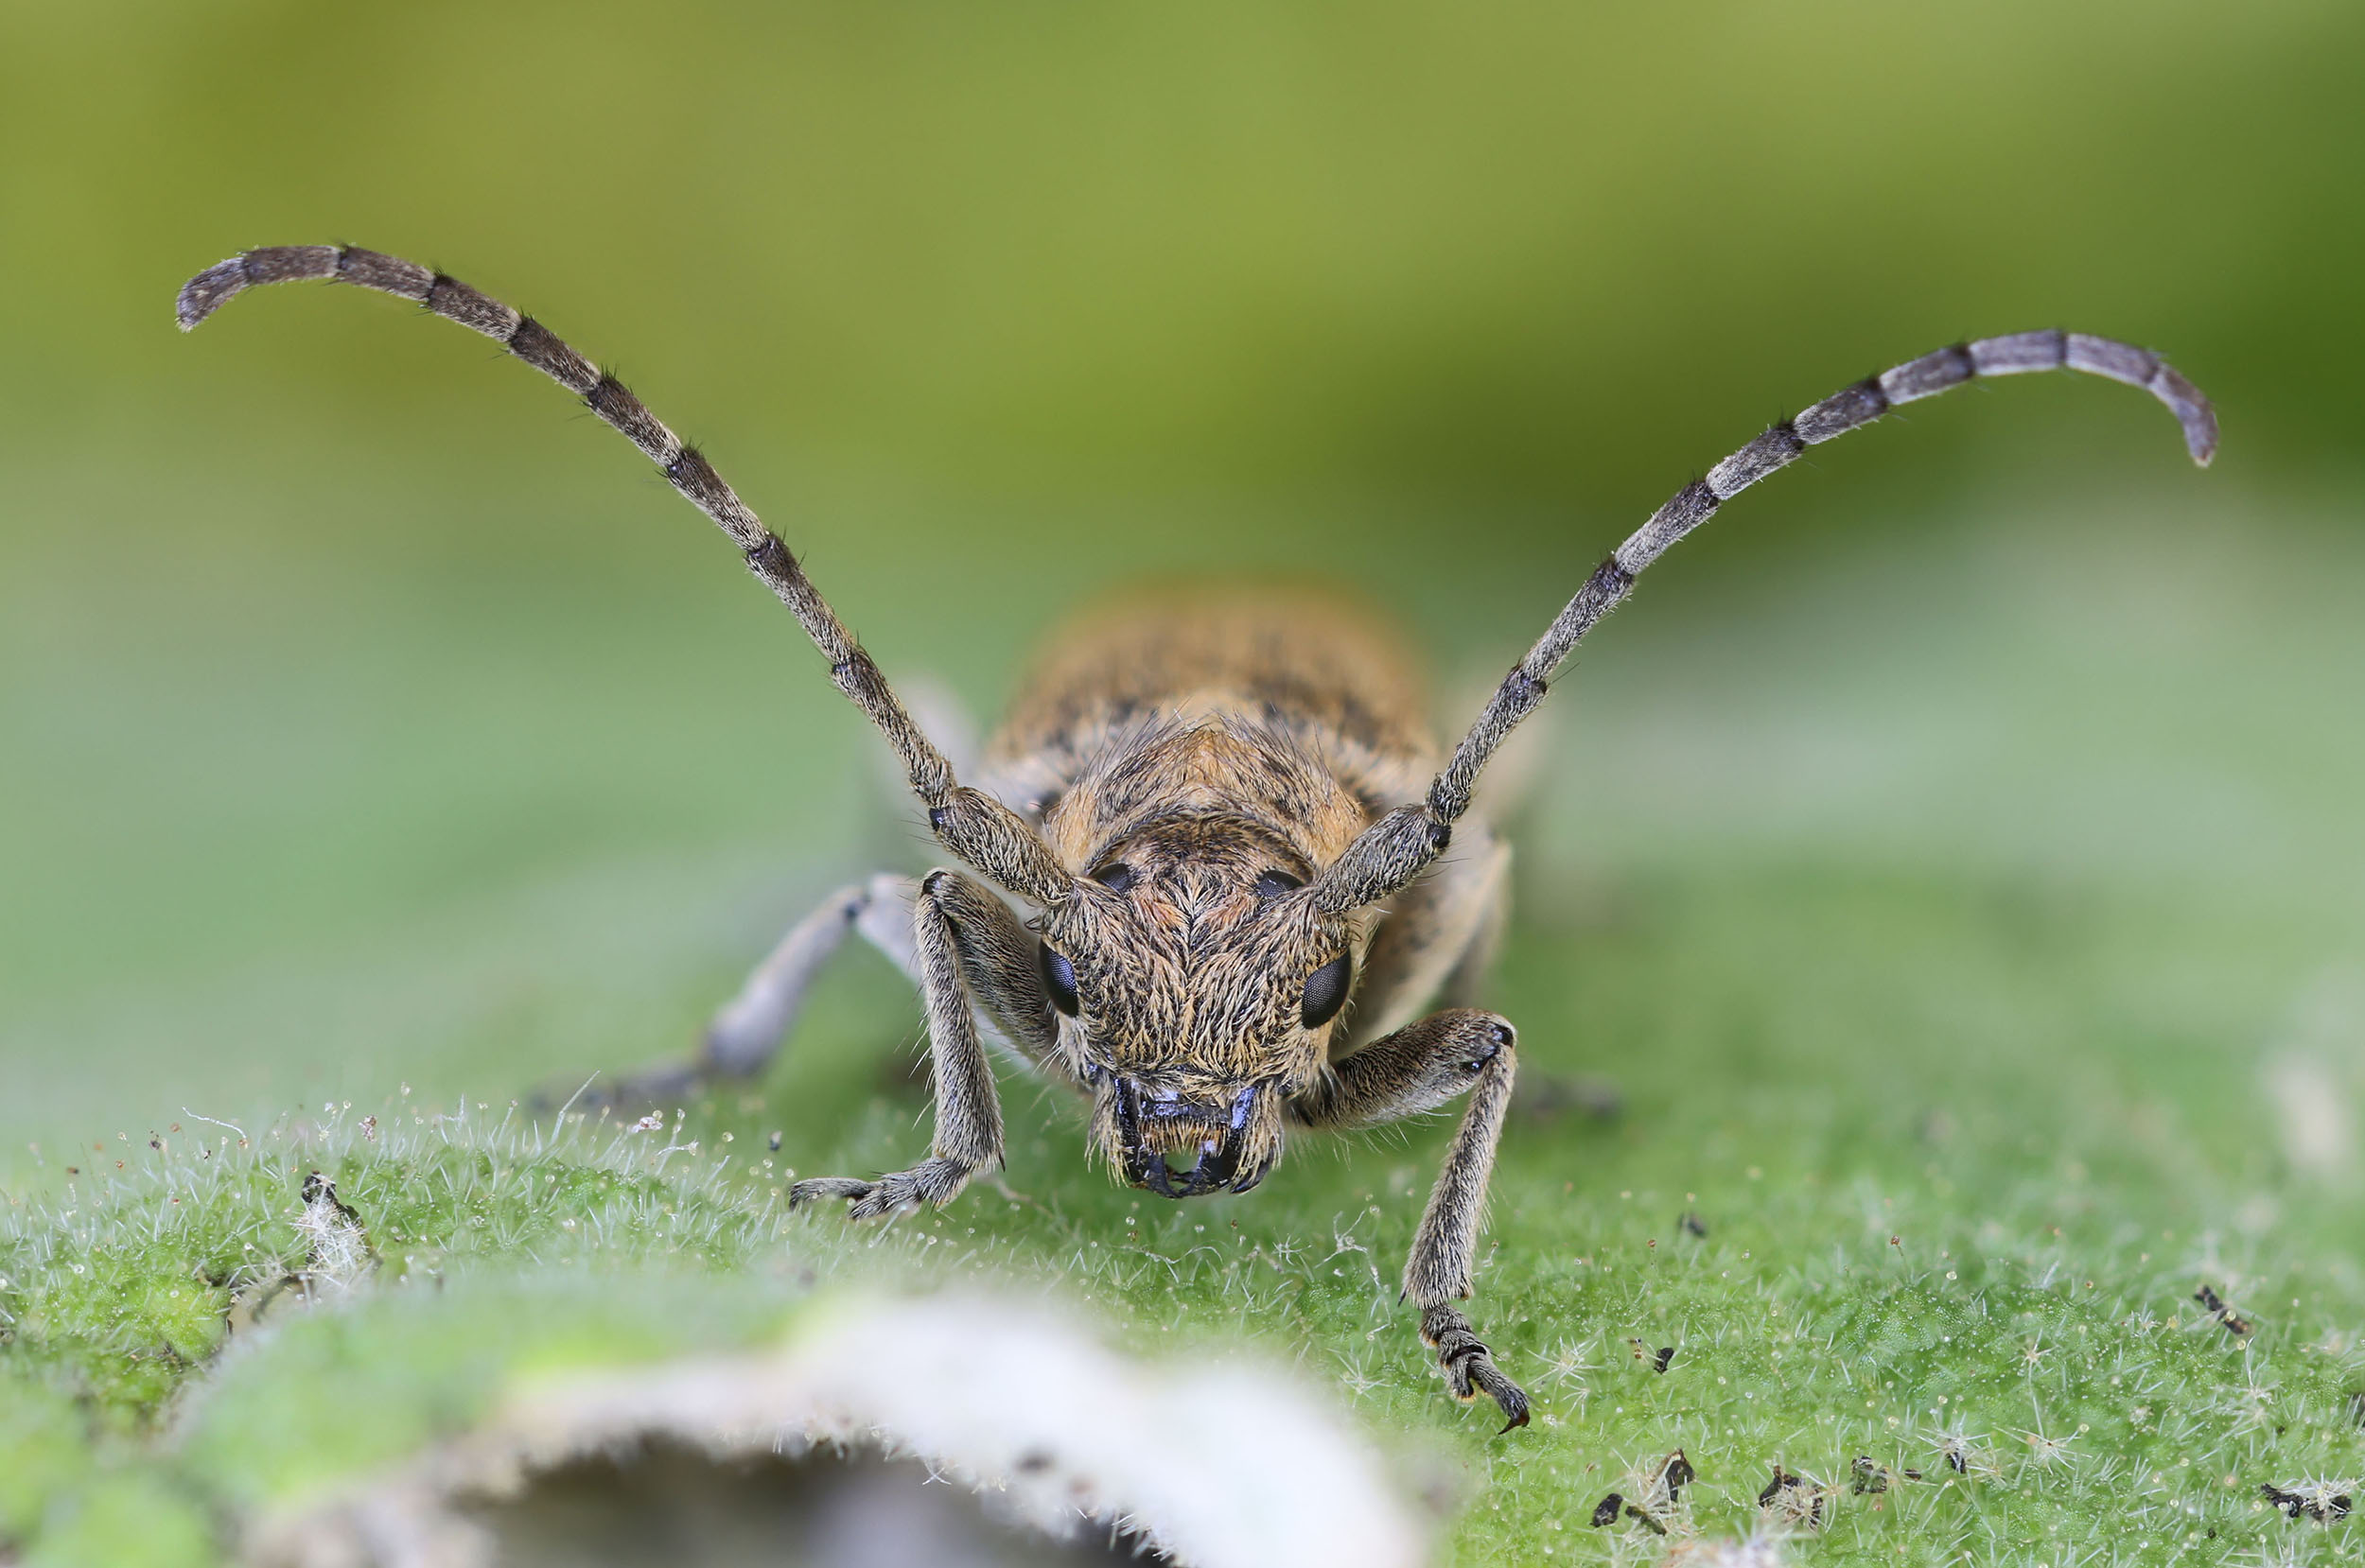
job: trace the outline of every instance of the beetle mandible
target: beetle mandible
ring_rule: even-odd
[[[936,1123],[930,1157],[891,1176],[797,1181],[791,1203],[844,1198],[856,1218],[944,1205],[1003,1159],[1003,1126],[986,1043],[990,1035],[1090,1100],[1091,1140],[1127,1182],[1174,1199],[1253,1189],[1280,1160],[1288,1128],[1364,1128],[1468,1101],[1410,1249],[1402,1289],[1455,1397],[1494,1399],[1511,1429],[1529,1421],[1528,1397],[1498,1367],[1464,1314],[1491,1167],[1513,1088],[1516,1038],[1508,1019],[1467,1003],[1506,903],[1509,848],[1471,807],[1480,775],[1583,636],[1627,596],[1640,571],[1735,495],[1822,442],[1973,378],[2068,368],[2145,388],[2178,416],[2192,459],[2206,465],[2218,437],[2211,405],[2182,375],[2146,350],[2083,334],[2038,330],[1940,349],[1846,389],[1767,430],[1677,493],[1602,564],[1509,673],[1449,754],[1426,733],[1410,672],[1387,633],[1330,604],[1264,595],[1134,604],[1055,644],[1017,700],[971,782],[964,783],[797,563],[710,465],[626,391],[532,318],[418,264],[357,248],[318,246],[255,249],[198,274],[177,300],[184,331],[249,287],[310,278],[399,295],[488,337],[584,400],[733,540],[752,572],[788,606],[829,662],[832,682],[885,735],[944,851],[962,864],[914,880],[884,876],[840,892],[789,932],[711,1025],[692,1074],[745,1077],[769,1062],[823,961],[857,929],[894,958],[920,987],[932,1049]]]

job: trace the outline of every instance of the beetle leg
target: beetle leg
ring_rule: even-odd
[[[978,880],[955,872],[938,869],[917,889],[916,904],[932,898],[950,927],[960,976],[986,1026],[988,1042],[1010,1045],[1033,1065],[1063,1076],[1075,1076],[1059,1053],[1060,1036],[1037,958],[1038,940],[1002,898]],[[917,934],[920,923],[916,910],[906,928]],[[915,954],[914,978],[926,981]]]
[[[817,909],[792,927],[769,954],[748,975],[738,994],[716,1013],[707,1028],[699,1066],[719,1076],[750,1077],[765,1069],[797,1019],[811,986],[850,931],[867,929],[867,916],[878,904],[901,905],[908,898],[909,880],[884,874],[832,893]],[[902,958],[908,971],[908,955],[888,951],[889,958]]]
[[[694,1058],[642,1071],[604,1090],[593,1089],[585,1099],[623,1107],[674,1103],[711,1080],[753,1078],[765,1071],[795,1024],[812,986],[850,932],[858,933],[917,984],[923,982],[914,933],[915,909],[922,886],[917,879],[884,873],[835,891],[788,931],[708,1025],[701,1052]],[[1012,1045],[1037,1065],[1048,1065],[1058,1037],[1033,966],[1031,938],[1004,901],[972,879],[947,874],[937,887],[960,937],[962,970],[980,1008],[989,1043]]]
[[[1530,1402],[1521,1388],[1501,1372],[1462,1312],[1450,1304],[1473,1295],[1472,1276],[1488,1180],[1513,1088],[1515,1067],[1515,1032],[1499,1015],[1458,1008],[1432,1014],[1327,1069],[1314,1087],[1291,1100],[1292,1118],[1312,1127],[1365,1127],[1428,1112],[1466,1092],[1470,1099],[1416,1233],[1403,1277],[1403,1296],[1422,1312],[1421,1336],[1434,1351],[1455,1397],[1466,1402],[1482,1393],[1495,1400],[1508,1420],[1504,1430],[1528,1424]]]
[[[909,878],[884,873],[832,892],[815,910],[797,921],[746,978],[738,993],[711,1018],[696,1055],[626,1075],[610,1087],[587,1089],[582,1102],[628,1109],[674,1104],[715,1079],[752,1079],[766,1070],[797,1019],[811,987],[851,931],[860,932],[916,982],[918,973],[908,932],[908,909],[919,885]],[[885,930],[879,916],[891,911],[899,929]]]
[[[978,1027],[977,1002],[985,1002],[1002,1029],[1022,1046],[1042,1051],[1056,1041],[1048,1001],[1031,971],[1029,940],[1006,904],[966,877],[939,869],[923,880],[913,908],[913,935],[932,1049],[936,1124],[931,1157],[911,1168],[869,1180],[840,1177],[808,1178],[790,1189],[791,1207],[822,1198],[845,1198],[852,1219],[882,1218],[920,1207],[951,1203],[973,1176],[1003,1163],[1003,1125],[991,1067]]]

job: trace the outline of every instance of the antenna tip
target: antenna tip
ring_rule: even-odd
[[[2186,384],[2184,390],[2190,393],[2189,399],[2180,399],[2170,402],[2182,427],[2189,452],[2196,465],[2206,468],[2211,464],[2218,447],[2219,432],[2214,409],[2210,403]]]
[[[178,326],[184,332],[192,330],[221,305],[249,285],[244,255],[230,258],[201,271],[183,286],[176,298],[175,314]]]
[[[2164,362],[2158,365],[2148,389],[2176,415],[2181,427],[2191,458],[2199,467],[2209,466],[2218,447],[2219,430],[2214,409],[2208,398],[2181,374]]]

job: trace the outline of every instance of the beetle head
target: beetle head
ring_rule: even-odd
[[[1255,1186],[1282,1157],[1284,1102],[1314,1080],[1351,988],[1364,932],[1356,920],[1320,912],[1303,886],[1310,869],[1282,838],[1237,817],[1188,816],[1155,824],[1108,847],[1072,897],[1043,917],[1040,958],[1047,992],[1061,1019],[1062,1050],[1095,1093],[1094,1133],[1102,1151],[1129,1182],[1174,1198]]]

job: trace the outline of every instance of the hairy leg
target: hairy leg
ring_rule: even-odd
[[[915,908],[922,884],[916,879],[885,873],[836,890],[789,930],[710,1023],[698,1057],[638,1073],[592,1098],[622,1106],[674,1100],[714,1079],[751,1079],[766,1070],[795,1025],[814,983],[850,932],[859,934],[914,982],[921,984],[920,961],[914,938]],[[984,1012],[989,1040],[1014,1046],[1037,1065],[1043,1065],[1057,1043],[1032,971],[1031,941],[1008,907],[988,890],[967,878],[951,878],[943,888],[957,928],[965,933],[963,967],[972,993]]]
[[[1012,1042],[1041,1057],[1057,1046],[1050,1004],[1027,963],[1025,932],[1006,904],[978,883],[953,871],[936,870],[923,879],[913,907],[912,932],[931,1044],[936,1126],[930,1158],[906,1170],[872,1178],[827,1177],[799,1180],[790,1191],[791,1207],[819,1198],[845,1198],[852,1218],[881,1218],[926,1205],[941,1207],[955,1198],[973,1176],[1001,1165],[1004,1146],[998,1097],[977,1015],[982,1005]]]
[[[933,900],[950,926],[962,980],[992,1040],[997,1037],[1017,1050],[1030,1065],[1080,1083],[1080,1077],[1060,1053],[1057,1019],[1040,972],[1036,938],[1001,897],[976,880],[955,872],[938,870],[922,883],[920,898]],[[908,929],[919,932],[917,915]]]
[[[1513,1088],[1515,1068],[1515,1031],[1499,1015],[1458,1008],[1436,1013],[1380,1039],[1329,1069],[1314,1088],[1290,1102],[1291,1118],[1310,1127],[1347,1128],[1380,1124],[1434,1110],[1465,1092],[1470,1099],[1415,1235],[1403,1278],[1403,1296],[1422,1311],[1421,1337],[1434,1350],[1453,1394],[1464,1402],[1484,1392],[1506,1415],[1505,1431],[1527,1424],[1530,1405],[1525,1393],[1496,1366],[1490,1351],[1454,1302],[1469,1298],[1487,1185]]]

